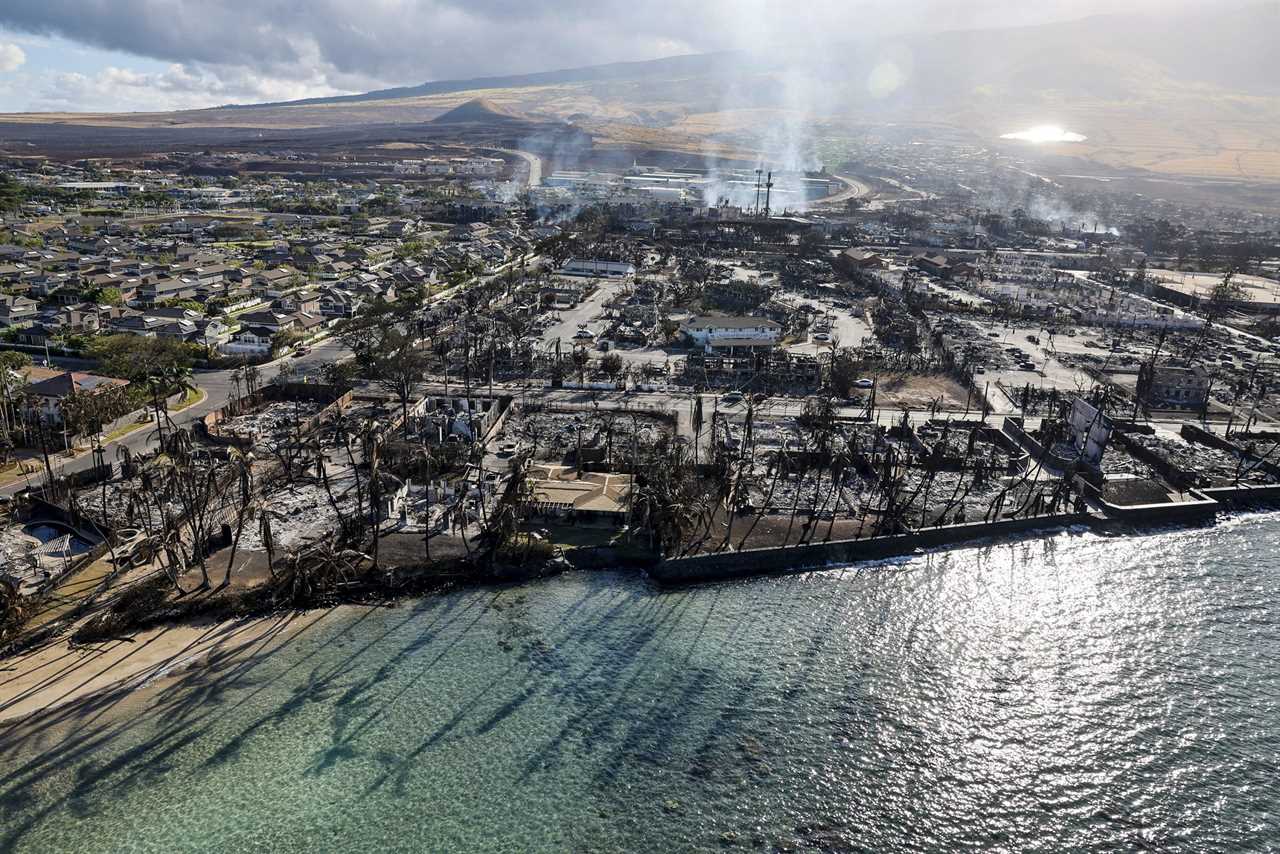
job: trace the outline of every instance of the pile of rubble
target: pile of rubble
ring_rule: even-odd
[[[287,441],[296,435],[300,424],[320,412],[322,406],[312,400],[273,402],[255,412],[228,419],[219,425],[219,431],[224,435],[247,439],[254,443]]]
[[[518,409],[508,417],[495,443],[500,448],[513,442],[535,451],[535,458],[549,460],[561,459],[577,448],[580,436],[583,449],[606,449],[612,443],[615,455],[632,446],[633,437],[638,444],[647,445],[672,435],[672,428],[666,421],[648,415],[607,411],[570,413],[550,411],[526,411]]]
[[[259,518],[247,522],[241,535],[240,548],[246,551],[265,551],[262,537],[261,514],[267,514],[270,519],[272,539],[277,549],[290,549],[321,539],[339,528],[339,516],[322,483],[297,482],[286,488],[279,489],[263,501],[258,510]],[[331,479],[330,486],[339,509],[345,518],[355,518],[359,511],[354,477]]]

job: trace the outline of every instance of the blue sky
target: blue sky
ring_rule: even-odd
[[[1041,23],[1109,12],[1168,12],[1171,7],[1219,8],[1248,0],[648,0],[329,0],[0,0],[0,112],[51,111],[156,111],[323,96],[438,80],[517,73],[783,43],[807,52],[838,50],[838,39],[854,33],[887,36],[914,31]]]

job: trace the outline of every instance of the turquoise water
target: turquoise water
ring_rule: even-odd
[[[1262,851],[1280,848],[1280,515],[1235,518],[1220,527],[1125,538],[1065,534],[876,566],[662,593],[630,574],[575,574],[520,588],[468,592],[392,609],[342,611],[301,632],[276,654],[226,662],[141,692],[83,705],[22,729],[0,730],[0,851],[612,851],[757,850]]]

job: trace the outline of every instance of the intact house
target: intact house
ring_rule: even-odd
[[[92,334],[97,333],[101,325],[101,309],[93,304],[85,303],[80,305],[64,306],[45,312],[44,319],[48,325],[59,328],[64,332],[74,334]]]
[[[94,393],[113,386],[125,386],[129,384],[127,380],[104,377],[88,373],[69,371],[29,385],[28,391],[31,402],[27,410],[29,416],[42,417],[48,424],[61,424],[63,420],[61,406],[63,400],[74,392]]]
[[[873,250],[855,247],[843,251],[837,258],[835,263],[837,267],[846,272],[881,269],[885,266],[885,258]]]
[[[977,269],[971,264],[967,262],[952,262],[944,255],[930,255],[922,253],[913,257],[911,263],[916,268],[945,280],[964,279],[970,279],[976,275]]]
[[[317,315],[321,314],[321,301],[320,296],[317,292],[309,290],[303,290],[297,292],[284,295],[274,300],[271,306],[272,311]]]
[[[585,289],[581,284],[563,281],[559,281],[554,283],[543,286],[540,291],[540,298],[544,306],[553,306],[559,308],[573,308],[584,298]]]
[[[215,348],[226,342],[229,337],[227,328],[220,320],[196,316],[198,317],[172,320],[155,329],[155,337],[170,338],[211,348]]]
[[[177,299],[193,299],[197,296],[198,284],[194,278],[145,277],[139,285],[136,298],[139,303],[145,306],[150,307],[162,302]]]
[[[273,308],[250,312],[240,315],[239,321],[243,327],[260,327],[275,332],[293,328],[296,322],[295,315],[289,312],[280,311]]]
[[[319,298],[319,313],[325,317],[332,318],[346,318],[353,317],[364,302],[361,296],[336,289],[330,289],[322,292]]]
[[[692,345],[702,348],[706,353],[732,354],[760,349],[771,349],[777,345],[784,331],[781,323],[765,318],[746,316],[715,316],[703,315],[694,317],[681,325],[681,330]]]
[[[287,314],[268,310],[248,313],[240,316],[241,329],[231,336],[230,340],[220,344],[219,349],[225,353],[243,353],[269,355],[272,351],[276,335],[283,331],[294,331],[307,335],[315,334],[329,322],[328,318],[318,314],[296,313]]]
[[[255,293],[271,298],[278,297],[294,287],[296,282],[301,278],[297,270],[286,268],[275,268],[257,272],[252,279],[252,288]]]
[[[155,337],[158,330],[170,322],[168,318],[153,317],[139,313],[115,317],[107,322],[107,334],[131,334],[146,337]]]
[[[232,335],[230,340],[222,344],[219,349],[224,353],[233,354],[271,355],[275,337],[278,330],[260,326],[250,326],[246,325]]]
[[[563,465],[537,463],[531,466],[529,474],[529,492],[525,500],[524,511],[526,515],[534,514],[551,517],[572,516],[579,521],[597,521],[615,525],[624,523],[628,510],[632,489],[632,476],[625,474],[601,473],[588,473]]]
[[[25,296],[0,295],[0,328],[11,328],[28,326],[35,322],[39,312],[37,302]]]

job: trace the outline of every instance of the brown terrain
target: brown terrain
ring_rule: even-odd
[[[567,144],[748,157],[752,137],[800,119],[835,136],[869,124],[929,127],[997,146],[1001,134],[1048,122],[1088,136],[1084,143],[1039,146],[1038,154],[1068,157],[1082,165],[1085,179],[1146,175],[1238,182],[1280,182],[1280,75],[1258,74],[1273,65],[1273,36],[1280,31],[1280,2],[1270,1],[1222,15],[1209,8],[1157,24],[1113,16],[1023,30],[971,31],[917,37],[902,44],[906,59],[876,43],[852,43],[833,53],[839,60],[769,59],[732,54],[685,57],[511,77],[445,82],[329,99],[160,113],[0,115],[0,150],[12,153],[152,150],[165,147],[282,144],[333,145],[405,143],[453,139],[552,149]],[[869,93],[869,78],[887,63],[902,70],[904,83],[893,93]]]

